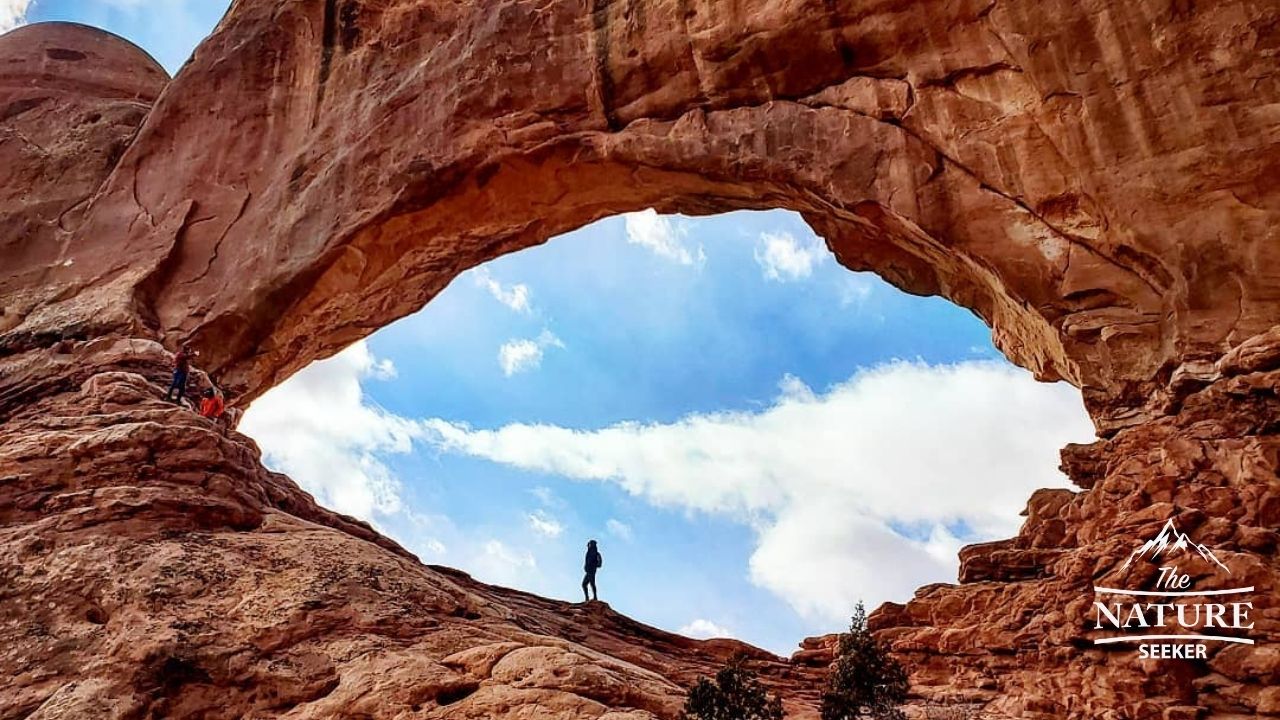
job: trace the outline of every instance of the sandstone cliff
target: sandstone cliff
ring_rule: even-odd
[[[5,360],[2,385],[53,380],[56,387],[7,418],[0,452],[0,628],[1,718],[488,718],[492,717],[671,718],[683,704],[683,689],[739,651],[755,655],[770,684],[786,691],[793,709],[813,705],[818,674],[734,641],[694,641],[636,623],[599,604],[573,605],[482,584],[453,569],[427,567],[361,522],[325,511],[288,479],[264,470],[252,441],[162,400],[168,356],[154,341],[101,339]]]

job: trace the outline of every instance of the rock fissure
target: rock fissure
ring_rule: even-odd
[[[245,190],[243,198],[240,202],[234,216],[215,240],[207,262],[203,270],[195,277],[182,282],[191,283],[198,282],[205,277],[217,261],[222,244],[236,224],[244,215],[253,195],[251,191]],[[188,228],[196,224],[198,220],[187,224]]]

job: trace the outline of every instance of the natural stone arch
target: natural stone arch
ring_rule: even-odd
[[[169,361],[157,344],[193,337],[206,353],[201,362],[246,402],[291,371],[421,306],[462,269],[605,215],[648,206],[695,213],[756,206],[800,210],[847,267],[874,270],[907,291],[942,294],[984,316],[1015,363],[1081,385],[1105,441],[1064,451],[1063,468],[1084,492],[1039,491],[1017,538],[964,549],[958,585],[928,585],[904,606],[883,605],[872,624],[911,665],[913,686],[925,698],[971,701],[1002,716],[1138,717],[1274,711],[1274,591],[1256,595],[1258,647],[1217,651],[1205,666],[1151,667],[1091,646],[1081,634],[1092,582],[1125,578],[1119,560],[1170,517],[1221,553],[1257,589],[1276,588],[1280,516],[1280,374],[1277,104],[1278,7],[1266,2],[1000,0],[984,5],[936,1],[700,3],[694,0],[456,4],[402,0],[240,0],[172,83],[137,49],[101,33],[46,24],[0,37],[0,169],[18,169],[0,197],[0,260],[0,520],[59,538],[58,555],[100,584],[156,581],[143,565],[113,565],[95,548],[101,539],[141,563],[195,530],[244,549],[229,575],[179,599],[204,605],[212,628],[191,645],[199,661],[225,662],[227,648],[272,648],[281,636],[236,612],[245,593],[272,607],[280,596],[235,582],[289,567],[285,591],[334,612],[323,568],[289,566],[322,544],[352,572],[373,563],[412,585],[426,610],[407,613],[395,592],[364,590],[338,600],[412,637],[414,651],[357,628],[374,650],[361,662],[340,661],[362,702],[391,714],[426,697],[420,663],[447,663],[436,623],[445,617],[458,638],[566,643],[565,609],[419,565],[366,526],[323,510],[286,478],[266,472],[247,438],[220,435],[158,399]],[[25,713],[48,696],[83,714],[133,707],[151,666],[86,646],[49,646],[35,682],[0,697]],[[696,670],[710,668],[721,649],[659,634],[641,643],[623,618],[581,646],[635,662],[668,682],[607,706],[674,709]],[[55,630],[98,623],[102,608],[76,615],[79,589],[44,571],[43,544],[15,540],[9,556],[33,567],[13,580]],[[251,656],[266,670],[252,682],[214,672],[192,707],[244,714],[259,706],[258,687],[299,687],[269,670],[271,650]],[[795,662],[770,665],[812,711],[822,642]],[[168,628],[115,623],[104,630],[116,647],[158,641]],[[324,657],[341,657],[342,637],[315,632],[289,634],[288,647],[314,641]],[[125,107],[117,123],[85,130],[78,111]],[[335,668],[308,669],[304,688],[334,688]],[[3,626],[0,638],[15,647],[51,635]],[[61,698],[45,684],[89,663]],[[316,699],[289,695],[334,714],[349,698]],[[570,713],[590,687],[555,695]],[[390,677],[403,690],[383,695],[367,680]],[[46,94],[68,112],[31,109]],[[533,640],[513,618],[545,629]]]
[[[172,344],[190,336],[206,350],[205,360],[245,401],[300,367],[418,308],[462,269],[609,214],[650,206],[689,214],[771,206],[799,210],[850,268],[873,270],[909,292],[944,295],[984,317],[1006,355],[1046,379],[1064,378],[1083,387],[1104,430],[1136,411],[1184,360],[1216,356],[1231,344],[1268,328],[1277,314],[1263,275],[1244,272],[1275,253],[1274,190],[1262,183],[1270,167],[1266,116],[1244,112],[1258,95],[1229,95],[1220,76],[1258,74],[1275,64],[1266,53],[1222,51],[1207,59],[1191,51],[1211,40],[1202,29],[1233,13],[1263,19],[1276,9],[1250,1],[1189,10],[1171,1],[1116,7],[1048,3],[820,2],[727,6],[690,0],[479,5],[372,2],[239,2],[171,85],[66,245],[69,265],[47,273],[48,294],[14,304],[24,322],[4,339],[13,347],[56,322],[145,325]],[[1185,112],[1177,129],[1157,120],[1170,104]],[[1239,42],[1265,43],[1251,24],[1236,30]],[[1110,52],[1113,40],[1133,52],[1123,59]]]

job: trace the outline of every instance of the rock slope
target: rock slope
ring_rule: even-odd
[[[162,400],[168,355],[152,340],[101,340],[65,343],[57,354],[33,353],[0,361],[0,389],[38,375],[58,387],[6,417],[0,447],[0,675],[0,718],[33,720],[103,718],[598,718],[640,720],[677,714],[686,688],[737,652],[748,653],[798,716],[814,706],[820,674],[732,640],[696,642],[621,617],[602,604],[573,605],[487,585],[449,568],[429,567],[361,522],[324,510],[287,478],[264,470],[253,441]]]

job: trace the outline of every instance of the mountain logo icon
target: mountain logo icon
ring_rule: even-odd
[[[1216,565],[1231,574],[1229,568],[1217,558],[1209,548],[1193,541],[1185,534],[1179,531],[1171,518],[1166,523],[1157,536],[1147,541],[1131,554],[1129,558],[1121,569],[1127,568],[1138,558],[1144,558],[1150,561],[1154,561],[1164,556],[1169,556],[1179,552],[1194,552],[1203,559]]]

